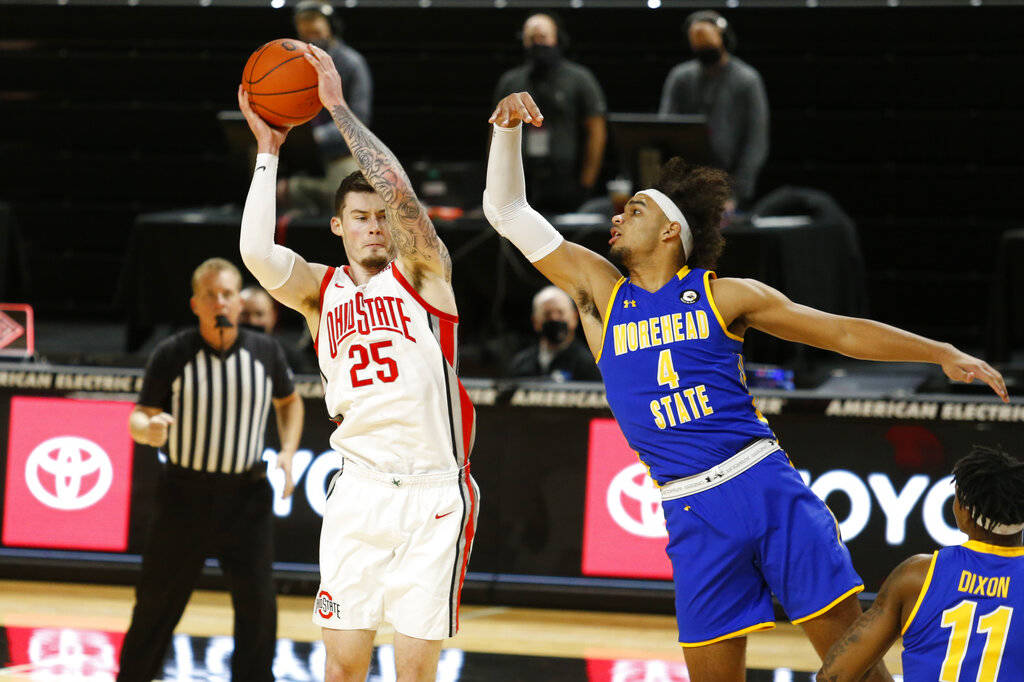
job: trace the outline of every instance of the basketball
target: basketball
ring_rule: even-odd
[[[307,51],[307,43],[293,39],[280,39],[264,44],[250,56],[244,68],[242,83],[249,96],[250,105],[258,115],[272,125],[280,127],[301,124],[313,118],[322,108],[317,89],[318,81],[316,70],[303,56]]]

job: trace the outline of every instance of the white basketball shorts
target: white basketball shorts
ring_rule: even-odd
[[[479,505],[479,490],[467,467],[452,472],[410,476],[373,471],[346,459],[343,470],[334,478],[329,489],[320,540],[321,581],[314,607],[313,622],[320,627],[343,630],[354,629],[377,630],[384,621],[391,624],[397,632],[420,639],[440,640],[457,633],[460,597],[476,527]]]

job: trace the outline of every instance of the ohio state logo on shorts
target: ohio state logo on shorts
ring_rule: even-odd
[[[321,590],[316,599],[316,606],[317,614],[321,617],[327,619],[334,617],[340,618],[340,602],[333,601],[333,597],[325,590]]]

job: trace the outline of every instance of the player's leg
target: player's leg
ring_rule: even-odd
[[[756,545],[745,518],[750,512],[746,504],[744,490],[735,479],[717,487],[685,497],[663,502],[669,539],[666,551],[672,563],[679,639],[691,681],[696,682],[742,682],[745,678],[746,633],[775,627],[770,593],[754,562]]]
[[[751,491],[752,496],[757,495],[766,511],[763,521],[760,554],[761,569],[772,590],[793,622],[802,626],[819,655],[823,656],[861,612],[857,596],[864,586],[853,567],[849,553],[839,535],[838,525],[828,508],[806,485],[781,451],[770,456],[757,466],[765,470],[761,488]],[[875,682],[892,680],[880,662],[868,680]]]
[[[360,473],[354,465],[346,465],[343,471],[334,477],[329,487],[320,538],[320,567],[321,579],[313,609],[313,624],[321,627],[326,650],[325,682],[364,682],[371,660],[374,636],[383,621],[384,597],[389,566],[393,559],[395,546],[402,540],[396,525],[395,508],[400,507],[403,490]]]
[[[395,658],[399,682],[434,681],[442,642],[457,633],[461,591],[473,543],[479,507],[479,490],[472,478],[462,473],[409,487],[404,510],[406,525],[411,531],[407,539],[397,550],[390,566],[384,618],[395,627]]]
[[[443,640],[425,640],[407,636],[396,632],[394,638],[394,648],[397,676],[397,682],[434,682]]]
[[[220,511],[229,517],[224,519],[218,556],[231,595],[234,615],[234,636],[235,646],[232,656],[232,679],[256,682],[273,682],[272,668],[276,647],[277,605],[272,573],[273,551],[273,536],[272,491],[266,479],[244,483],[238,490],[225,490],[219,501]]]
[[[156,513],[150,528],[142,559],[142,568],[130,625],[121,650],[118,678],[121,682],[148,682],[161,676],[159,672],[173,635],[173,630],[179,621],[200,574],[205,559],[206,529],[198,519],[206,517],[204,496],[192,495],[187,484],[166,478],[166,474],[159,487]]]
[[[371,630],[337,630],[322,628],[326,654],[325,682],[365,682],[371,661],[375,631]]]
[[[704,646],[684,647],[683,651],[690,682],[743,682],[745,678],[746,637],[736,637]]]
[[[859,616],[862,612],[857,595],[855,594],[844,599],[825,612],[817,616],[799,623],[822,660],[830,648],[846,631]],[[866,676],[862,678],[865,682],[891,682],[892,678],[883,663],[879,662]]]

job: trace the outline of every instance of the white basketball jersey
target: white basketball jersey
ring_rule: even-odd
[[[329,441],[335,450],[367,467],[388,473],[419,474],[448,471],[467,465],[475,434],[475,411],[467,393],[456,375],[457,317],[430,307],[392,263],[362,286],[356,286],[346,267],[328,269],[320,288],[320,325],[315,343],[329,415],[339,424]]]

